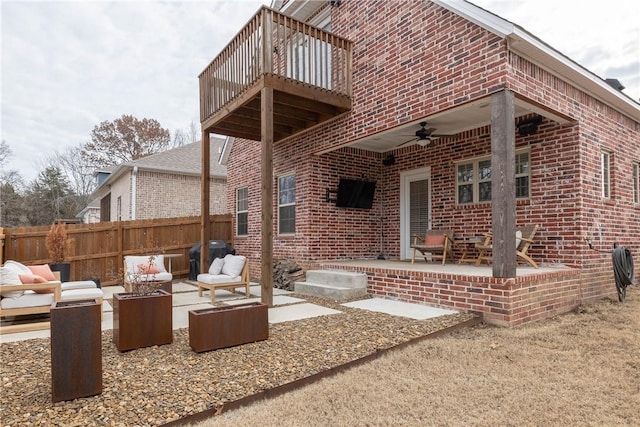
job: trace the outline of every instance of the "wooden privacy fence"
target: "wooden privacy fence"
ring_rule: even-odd
[[[162,219],[109,222],[90,224],[67,224],[66,229],[71,242],[71,248],[66,261],[71,262],[71,280],[81,280],[87,278],[99,278],[104,286],[118,284],[122,279],[123,257],[127,255],[142,255],[156,253],[181,255],[171,259],[173,277],[187,276],[189,272],[189,251],[200,239],[201,217],[183,217]],[[39,226],[4,229],[0,228],[0,263],[10,259],[29,265],[51,263],[45,242],[50,226]],[[223,240],[233,246],[233,215],[211,215],[210,220],[210,240]]]

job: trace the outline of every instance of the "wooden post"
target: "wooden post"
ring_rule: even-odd
[[[269,87],[264,87],[261,91],[261,176],[262,180],[261,197],[262,206],[261,213],[261,235],[262,239],[261,246],[261,302],[269,307],[273,306],[273,257],[272,253],[273,243],[273,160],[272,156],[273,146],[273,88]]]
[[[492,199],[492,255],[493,277],[502,278],[511,278],[516,277],[516,257],[515,196],[515,149],[514,96],[512,91],[506,90],[492,95],[491,120],[491,149],[492,187],[491,191]]]
[[[209,207],[210,203],[210,135],[208,131],[203,129],[201,141],[202,146],[201,153],[201,231],[200,239],[201,243],[200,262],[200,272],[206,272],[209,267],[209,251],[210,229],[210,211]]]

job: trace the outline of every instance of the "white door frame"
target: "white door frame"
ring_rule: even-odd
[[[411,221],[409,217],[410,213],[409,199],[410,183],[414,181],[428,180],[428,196],[429,200],[428,219],[428,228],[431,229],[431,190],[430,167],[422,168],[406,171],[400,173],[400,259],[407,259],[411,257],[410,247],[411,241],[411,236],[409,236],[410,229],[409,225]]]

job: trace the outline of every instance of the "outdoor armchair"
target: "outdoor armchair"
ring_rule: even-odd
[[[424,258],[427,263],[430,257],[433,260],[438,259],[442,259],[442,265],[444,265],[448,256],[452,258],[452,252],[454,233],[452,230],[427,230],[424,238],[415,234],[411,246],[412,250],[413,248],[412,263],[414,263],[417,252],[419,252]]]
[[[528,225],[516,231],[516,235],[515,248],[517,257],[527,262],[535,268],[539,268],[537,264],[527,253],[529,248],[534,242],[534,238],[540,225],[534,224],[532,225]],[[485,233],[483,242],[476,244],[476,248],[479,253],[475,266],[479,266],[483,261],[488,262],[492,262],[492,235],[489,233]]]

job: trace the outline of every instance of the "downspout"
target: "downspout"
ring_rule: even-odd
[[[136,218],[136,196],[137,180],[138,166],[134,166],[132,174],[132,180],[131,203],[131,220],[135,220]]]

